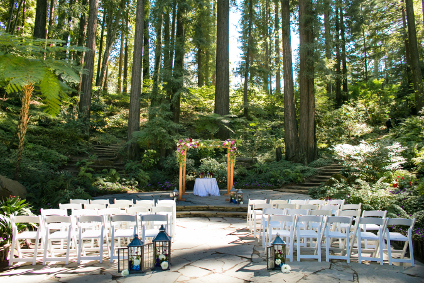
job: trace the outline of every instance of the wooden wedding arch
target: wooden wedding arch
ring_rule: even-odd
[[[228,140],[224,141],[214,140],[196,140],[188,138],[187,139],[181,140],[177,143],[177,159],[179,166],[179,193],[178,200],[184,200],[181,195],[185,195],[186,160],[187,154],[187,150],[191,148],[227,148],[227,194],[228,194],[233,185],[234,169],[235,162],[237,149],[235,140]]]

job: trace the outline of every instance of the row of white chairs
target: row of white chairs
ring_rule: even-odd
[[[172,236],[174,235],[176,219],[176,204],[175,200],[139,200],[135,200],[117,199],[115,197],[113,205],[110,203],[109,199],[96,199],[92,200],[84,199],[70,199],[70,203],[66,204],[59,204],[59,209],[65,209],[73,211],[83,209],[92,209],[99,210],[109,208],[115,208],[123,210],[133,207],[144,207],[152,213],[154,207],[173,207],[172,220],[170,222],[172,226],[171,230]]]
[[[304,258],[315,258],[321,261],[321,244],[325,241],[326,260],[335,259],[345,259],[349,264],[351,253],[356,248],[358,252],[358,260],[360,264],[363,260],[376,261],[383,265],[383,250],[388,252],[390,266],[394,262],[404,262],[409,263],[414,267],[414,262],[412,242],[412,230],[416,219],[363,217],[356,217],[346,214],[341,213],[342,216],[331,216],[330,211],[328,215],[303,215],[291,214],[285,215],[271,214],[266,222],[266,229],[265,242],[270,245],[277,234],[281,237],[286,240],[287,254],[287,258],[293,261],[293,253],[295,246],[297,250],[297,260]],[[389,228],[394,225],[406,227],[407,231],[406,236],[400,233],[394,231],[390,232]],[[405,242],[404,246],[402,250],[393,250],[391,246],[391,241],[400,241]],[[366,246],[362,247],[362,240],[373,241],[377,243],[372,246]],[[303,254],[300,251],[305,248],[313,249],[313,253]],[[330,250],[340,249],[340,255],[331,255]],[[391,254],[397,252],[401,254],[400,258],[394,258]],[[410,253],[408,258],[404,259],[408,245]],[[332,242],[338,239],[338,247],[333,247]],[[370,253],[370,256],[363,256],[363,252]],[[377,230],[376,234],[368,230]],[[310,243],[308,247],[308,238]]]
[[[271,200],[263,199],[249,199],[248,203],[247,222],[248,227],[252,232],[254,220],[253,216],[255,210],[260,210],[263,208],[298,209],[330,209],[334,211],[334,213],[338,210],[343,209],[344,204],[345,200],[328,200],[306,199],[299,199],[281,200],[269,199]],[[346,209],[352,209],[351,207]]]
[[[59,215],[52,214],[41,216],[12,216],[11,221],[13,232],[9,260],[9,265],[13,265],[14,262],[26,262],[30,261],[34,266],[41,251],[42,253],[43,264],[49,261],[64,261],[68,265],[71,249],[75,251],[78,263],[82,260],[98,260],[102,263],[104,246],[105,245],[112,263],[117,258],[116,251],[116,247],[121,247],[121,240],[127,243],[133,238],[135,234],[141,234],[141,239],[145,241],[149,238],[152,239],[159,233],[159,227],[163,224],[169,234],[168,216],[159,214],[133,215],[127,215],[123,214],[111,215],[107,226],[103,215],[81,215],[77,216]],[[20,244],[20,240],[30,241],[34,239],[34,248],[22,249]],[[18,227],[23,224],[29,225],[32,228],[22,232],[18,232]],[[88,252],[98,251],[98,254],[92,255]],[[19,254],[15,259],[15,248]],[[26,256],[24,255],[32,252],[32,256]]]

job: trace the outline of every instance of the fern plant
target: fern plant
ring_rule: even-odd
[[[60,101],[66,94],[69,88],[61,81],[79,83],[79,76],[72,66],[68,61],[57,59],[65,51],[76,51],[76,48],[71,48],[55,46],[60,41],[50,40],[43,40],[13,36],[0,31],[0,80],[5,86],[6,93],[18,92],[22,92],[22,105],[20,113],[17,133],[19,142],[17,159],[15,170],[15,179],[17,179],[19,174],[25,136],[29,119],[29,107],[31,98],[34,93],[39,93],[46,106],[46,111],[53,115],[58,114],[60,110]],[[40,90],[35,92],[36,89]]]

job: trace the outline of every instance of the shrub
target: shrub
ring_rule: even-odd
[[[31,208],[29,204],[27,203],[25,199],[21,199],[16,196],[10,196],[0,201],[0,246],[11,242],[12,236],[12,229],[10,216],[14,215],[32,215]],[[23,225],[19,225],[18,228],[20,230],[24,229],[27,226]]]

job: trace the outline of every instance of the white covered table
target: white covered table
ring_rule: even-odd
[[[220,196],[219,189],[217,183],[216,178],[196,178],[194,187],[193,192],[194,195],[203,196],[210,196],[208,195],[215,196]]]

